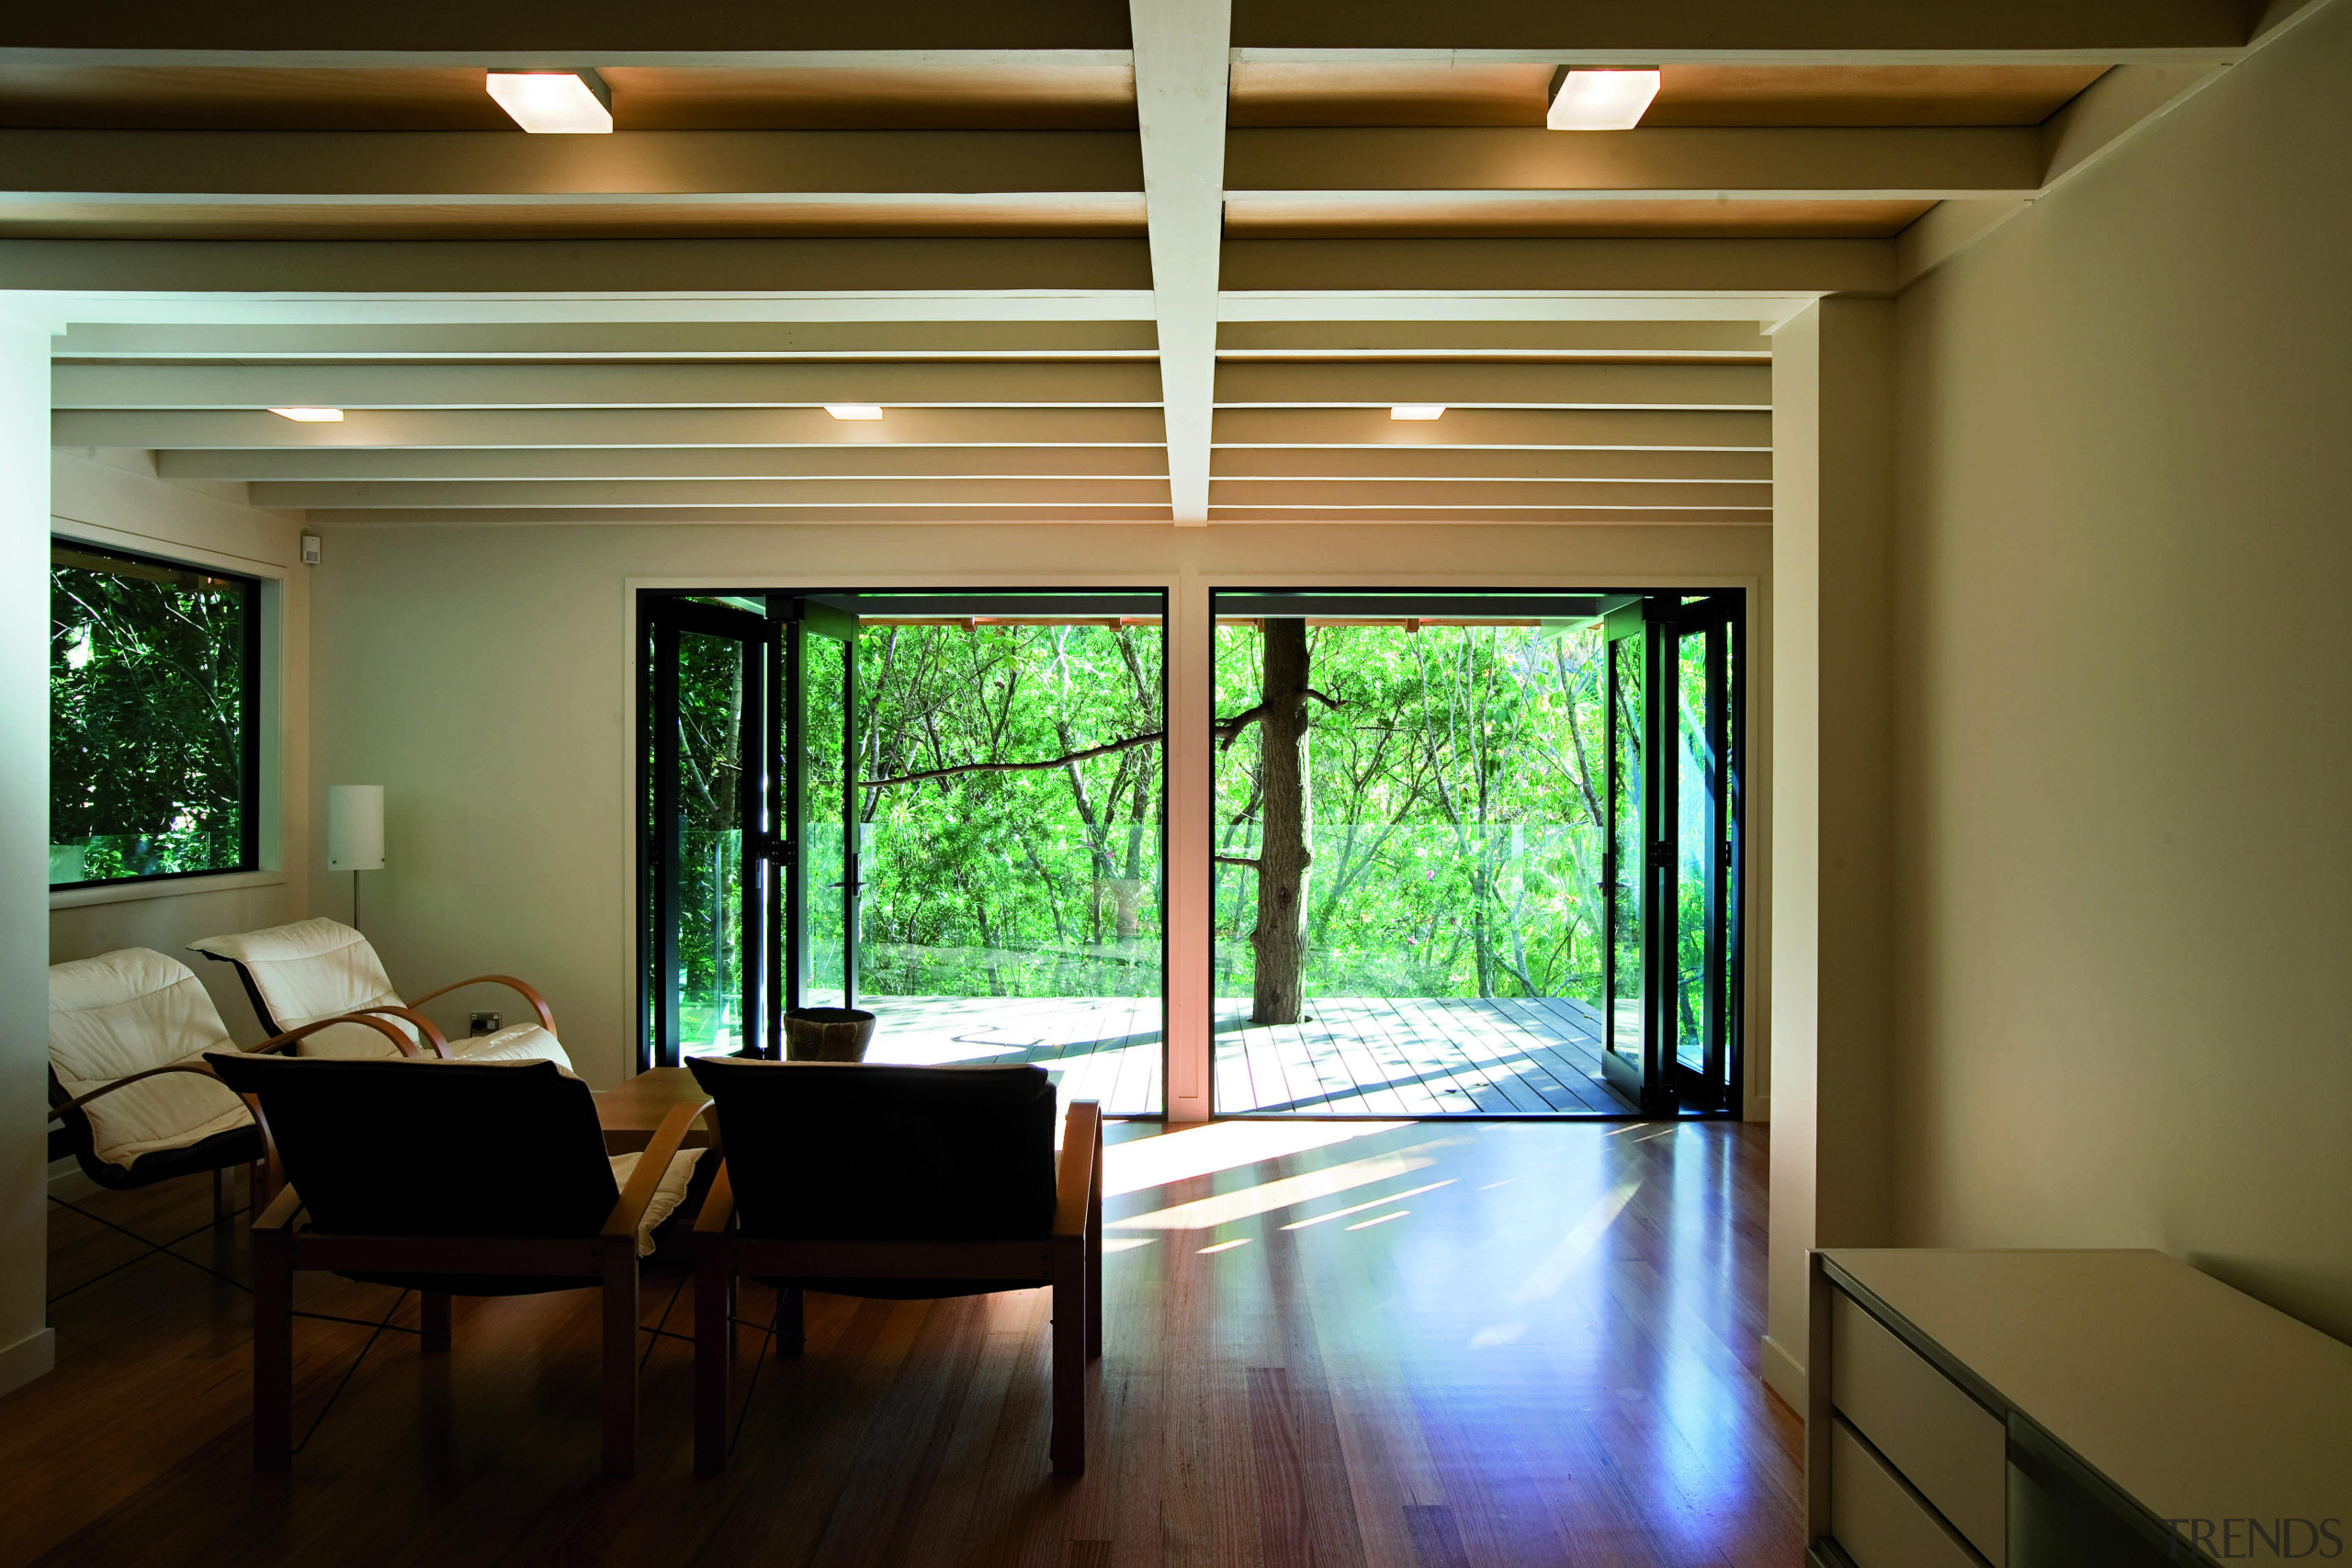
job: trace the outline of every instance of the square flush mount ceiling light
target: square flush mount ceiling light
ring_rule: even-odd
[[[342,423],[345,419],[345,412],[339,408],[303,406],[271,407],[266,411],[295,423]]]
[[[879,405],[841,403],[823,405],[825,412],[836,421],[848,422],[869,422],[883,419],[883,410]]]
[[[1393,421],[1429,422],[1439,420],[1446,411],[1446,405],[1419,404],[1401,404],[1391,406],[1390,416]]]
[[[1660,72],[1656,69],[1581,69],[1563,67],[1555,73],[1545,125],[1555,130],[1623,130],[1636,128],[1660,88]]]
[[[526,132],[560,134],[606,134],[614,130],[609,92],[596,72],[491,72],[487,73],[487,89],[490,95]]]

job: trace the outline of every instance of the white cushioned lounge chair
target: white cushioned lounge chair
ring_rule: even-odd
[[[571,1064],[558,1038],[550,1008],[537,991],[516,977],[496,975],[475,976],[403,1003],[367,937],[353,928],[322,918],[243,933],[205,938],[189,944],[190,949],[235,965],[264,1030],[277,1036],[338,1015],[370,1014],[386,1019],[406,1042],[397,1046],[382,1033],[357,1022],[335,1023],[308,1035],[297,1048],[299,1055],[347,1058],[374,1058],[426,1054],[469,1062],[548,1059],[569,1072]],[[477,984],[499,984],[518,992],[533,1010],[536,1020],[481,1036],[447,1040],[417,1008],[450,992]]]
[[[206,1052],[236,1050],[207,991],[188,967],[161,953],[134,947],[49,967],[50,1120],[57,1125],[51,1157],[70,1152],[91,1180],[107,1189],[127,1190],[185,1175],[216,1172],[216,1213],[226,1204],[218,1173],[260,1161],[264,1145],[245,1106],[202,1062]]]

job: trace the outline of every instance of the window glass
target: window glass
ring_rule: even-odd
[[[51,886],[56,887],[252,869],[257,864],[258,654],[259,584],[254,580],[187,565],[112,552],[62,539],[52,541],[51,673]]]

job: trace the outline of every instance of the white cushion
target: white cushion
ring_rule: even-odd
[[[50,967],[50,1045],[51,1068],[68,1095],[75,1098],[134,1073],[175,1063],[198,1061],[206,1051],[236,1049],[201,983],[185,965],[160,953],[134,947]],[[222,1084],[195,1075],[173,1073],[118,1090],[85,1107],[98,1158],[125,1167],[143,1154],[188,1145],[251,1122],[243,1102]]]
[[[572,1063],[558,1040],[535,1021],[504,1029],[489,1035],[455,1038],[448,1042],[453,1059],[479,1062],[492,1061],[551,1060],[569,1074],[572,1071]]]
[[[636,1229],[638,1256],[648,1257],[655,1250],[651,1234],[676,1211],[686,1197],[696,1161],[706,1149],[684,1149],[673,1155]],[[624,1190],[640,1160],[642,1150],[609,1156],[616,1184]]]
[[[321,1019],[372,1008],[401,1005],[379,958],[363,933],[332,919],[321,918],[249,932],[204,938],[189,944],[190,949],[242,964],[279,1030],[288,1032]],[[362,1024],[335,1025],[304,1040],[297,1048],[299,1055],[354,1058],[390,1057],[402,1054],[383,1033]],[[404,1020],[392,1016],[384,1021],[413,1040],[416,1031]]]

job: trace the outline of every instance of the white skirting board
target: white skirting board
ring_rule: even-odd
[[[1761,1339],[1761,1360],[1760,1374],[1767,1386],[1802,1417],[1808,1409],[1806,1371],[1804,1367],[1768,1335]]]
[[[56,1346],[54,1329],[45,1327],[0,1351],[0,1394],[6,1394],[50,1372],[55,1366]]]

